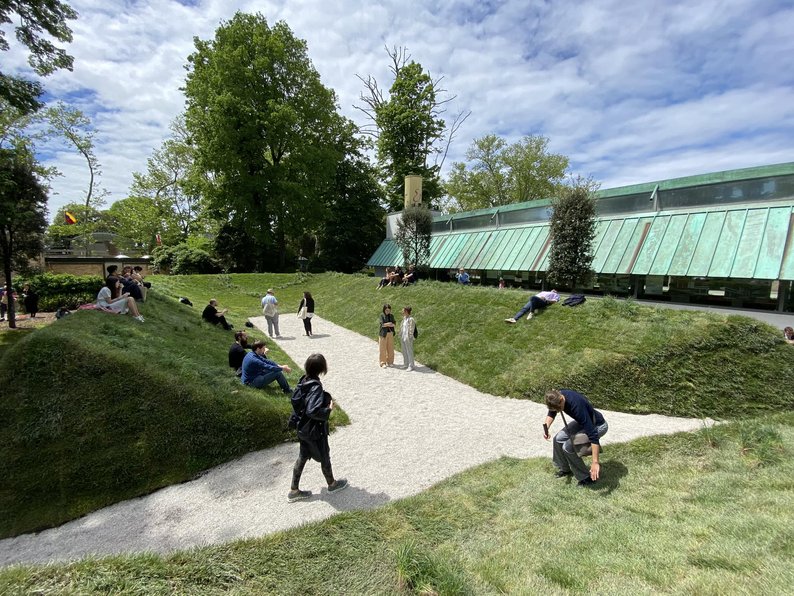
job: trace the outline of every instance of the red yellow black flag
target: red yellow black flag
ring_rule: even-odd
[[[65,219],[65,223],[68,225],[76,224],[77,220],[75,216],[71,213],[69,211],[65,211],[64,214]]]

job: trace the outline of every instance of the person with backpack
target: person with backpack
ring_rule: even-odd
[[[409,305],[402,309],[403,319],[400,330],[402,347],[403,363],[407,371],[414,371],[414,352],[413,348],[414,340],[418,335],[415,321],[412,315],[412,309]]]
[[[275,296],[272,288],[267,290],[266,295],[262,298],[261,303],[263,309],[263,313],[266,319],[268,328],[268,334],[272,339],[274,336],[274,329],[275,331],[275,337],[280,339],[278,301]]]
[[[553,441],[553,462],[557,470],[555,477],[562,478],[574,475],[581,487],[589,486],[597,481],[600,475],[600,466],[599,457],[601,449],[599,439],[607,433],[608,425],[601,412],[595,409],[584,395],[572,390],[549,390],[545,395],[545,401],[548,408],[548,413],[543,425],[545,439],[550,440],[549,429],[558,412],[562,414],[565,427],[556,434]],[[592,454],[592,464],[589,470],[574,446],[574,438],[581,431],[589,437]],[[564,414],[569,415],[573,421],[567,422]]]
[[[313,492],[300,490],[299,485],[305,465],[310,458],[319,462],[330,493],[334,493],[348,487],[347,479],[335,479],[333,475],[328,438],[329,429],[328,420],[334,409],[335,404],[330,394],[324,390],[319,377],[327,374],[327,363],[323,354],[315,353],[308,357],[304,365],[305,374],[299,381],[291,397],[293,412],[289,425],[296,428],[300,446],[299,454],[294,466],[291,487],[288,493],[288,501],[293,502],[309,498]]]

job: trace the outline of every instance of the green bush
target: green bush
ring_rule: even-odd
[[[104,284],[104,280],[99,276],[88,275],[82,276],[67,274],[57,274],[48,272],[25,277],[20,276],[14,284],[21,289],[25,283],[29,283],[39,296],[39,310],[44,312],[57,310],[61,305],[71,309],[75,309],[79,305],[94,301],[98,292]]]
[[[205,274],[218,272],[220,268],[216,262],[208,252],[199,248],[195,248],[187,244],[180,244],[175,246],[162,246],[155,248],[152,254],[152,266],[157,270],[176,275]]]

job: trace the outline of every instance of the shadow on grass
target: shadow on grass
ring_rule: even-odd
[[[628,474],[628,470],[624,464],[618,461],[612,460],[603,462],[599,481],[590,489],[596,491],[602,496],[609,496],[615,490],[619,488],[620,484],[620,479],[624,477]]]

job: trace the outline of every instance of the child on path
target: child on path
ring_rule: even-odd
[[[329,494],[347,488],[348,482],[344,479],[335,479],[333,475],[328,440],[328,420],[335,406],[330,394],[323,389],[319,376],[327,374],[327,361],[321,353],[309,355],[304,366],[305,374],[300,380],[292,396],[293,418],[297,424],[297,433],[300,444],[299,456],[294,465],[291,489],[288,494],[288,502],[310,498],[312,492],[299,490],[299,485],[302,473],[307,461],[313,459],[320,462],[322,472],[328,485]]]
[[[412,309],[409,305],[402,309],[403,319],[401,327],[401,337],[403,360],[406,371],[414,371],[414,351],[413,346],[415,337],[414,336],[416,325],[414,318],[412,316]]]

